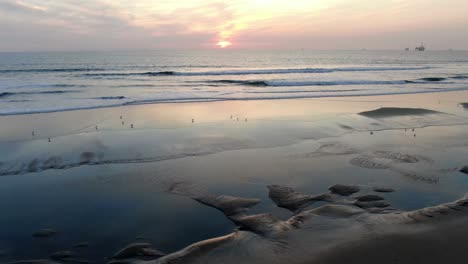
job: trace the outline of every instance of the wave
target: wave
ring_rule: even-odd
[[[10,100],[7,102],[28,102],[32,100],[30,100]]]
[[[175,75],[178,73],[174,71],[159,71],[157,72],[134,72],[130,73],[126,72],[113,72],[93,73],[87,73],[81,74],[78,76],[91,77],[107,77],[105,76],[112,77],[117,77],[122,76],[120,77],[127,76],[168,76]],[[183,74],[178,74],[181,75]]]
[[[113,86],[111,87],[118,88],[127,88],[144,87],[157,87],[157,85],[151,84],[135,84],[131,85],[119,85]]]
[[[410,82],[405,80],[401,81],[274,81],[252,80],[215,80],[213,81],[206,81],[209,83],[234,84],[250,86],[267,86],[278,87],[311,86],[326,86],[349,85],[392,85],[405,84]]]
[[[106,69],[94,68],[39,68],[35,69],[6,69],[0,70],[0,74],[3,73],[41,73],[60,72],[76,72],[97,71],[103,71]]]
[[[82,88],[89,87],[89,85],[68,84],[29,84],[27,85],[20,85],[4,87],[2,88],[8,89],[27,88],[74,88],[74,87],[78,88]]]
[[[18,95],[27,95],[44,94],[56,94],[71,93],[75,93],[80,91],[75,91],[69,90],[71,91],[57,90],[52,90],[50,91],[31,92],[4,92],[0,93],[0,98],[4,97],[8,97]]]
[[[448,78],[440,77],[427,77],[423,78],[418,79],[420,80],[430,82],[437,82],[446,80]]]
[[[162,71],[158,72],[148,72],[142,73],[142,75],[157,76],[168,76],[178,74],[174,71]]]
[[[15,93],[7,92],[4,92],[0,93],[0,98],[5,97],[12,95],[16,94]]]
[[[365,92],[365,90],[354,89],[348,90],[323,90],[320,92],[329,92],[332,94],[321,94],[317,92],[315,93],[311,91],[297,91],[294,95],[294,91],[290,92],[277,92],[282,96],[274,96],[275,92],[271,92],[272,96],[263,96],[227,97],[223,96],[203,97],[194,97],[196,96],[183,97],[165,98],[127,101],[129,100],[108,104],[58,108],[40,109],[29,110],[19,109],[4,111],[0,112],[0,116],[9,115],[15,115],[39,113],[44,113],[70,111],[78,110],[116,107],[128,105],[138,105],[164,103],[178,103],[201,102],[230,101],[264,100],[298,99],[329,97],[353,97],[376,96],[385,95],[408,94],[433,93],[457,91],[467,91],[468,87],[461,87],[457,88],[447,88],[436,90],[429,89],[416,91],[410,90],[403,90],[396,92],[389,91],[389,92],[380,91],[370,92]],[[263,94],[269,94],[266,90]],[[351,92],[344,94],[339,92]],[[249,92],[245,92],[243,93],[250,94]],[[298,95],[297,93],[303,93]],[[108,101],[115,102],[113,100]]]
[[[244,93],[255,94],[279,94],[298,93],[314,93],[341,92],[345,92],[364,91],[361,89],[345,89],[341,90],[298,90],[278,91],[252,91],[246,92]]]
[[[446,78],[431,77],[429,78],[422,78],[415,81],[409,80],[380,81],[376,81],[360,80],[355,81],[351,80],[347,81],[279,81],[257,80],[229,80],[225,79],[221,80],[209,80],[202,83],[227,84],[231,84],[247,86],[257,86],[286,87],[309,86],[334,86],[343,85],[341,86],[350,85],[392,85],[415,84],[421,84],[435,82],[439,81],[446,80]],[[196,81],[197,84],[201,82]]]
[[[269,85],[268,81],[264,81],[260,80],[256,81],[257,80],[214,80],[212,81],[207,81],[207,83],[227,84],[235,84],[251,86],[269,86]]]
[[[124,96],[102,96],[104,97],[99,97],[95,99],[111,100],[119,100],[127,98]]]
[[[431,69],[433,67],[345,67],[341,68],[309,68],[287,69],[263,69],[241,70],[217,71],[191,72],[164,71],[152,72],[140,72],[128,73],[110,72],[81,74],[80,76],[96,77],[109,76],[184,76],[206,76],[229,75],[261,75],[280,74],[321,73],[344,72],[352,72],[375,71],[398,71]]]

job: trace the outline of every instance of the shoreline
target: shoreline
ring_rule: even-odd
[[[55,113],[99,109],[124,107],[129,106],[151,105],[166,104],[179,104],[204,103],[238,101],[266,101],[289,100],[297,100],[318,99],[325,98],[323,99],[336,98],[357,98],[397,96],[406,95],[433,94],[438,94],[462,92],[468,91],[468,87],[466,88],[462,88],[444,89],[440,91],[403,92],[387,94],[389,93],[359,95],[331,95],[309,96],[301,96],[293,97],[295,96],[276,98],[275,97],[265,98],[201,98],[177,99],[151,100],[145,101],[145,100],[134,102],[128,102],[120,104],[101,106],[80,107],[74,108],[43,110],[33,110],[29,112],[22,112],[0,113],[0,117],[5,116],[12,116],[29,115]]]

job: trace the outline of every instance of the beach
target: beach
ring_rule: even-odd
[[[452,213],[427,216],[411,222],[406,215],[421,213],[420,209],[457,201],[465,195],[468,185],[467,175],[459,171],[467,164],[468,111],[462,104],[468,102],[468,91],[397,95],[329,97],[273,100],[232,100],[145,104],[45,113],[0,116],[0,210],[0,261],[5,263],[30,259],[47,259],[56,252],[72,251],[74,260],[88,260],[93,263],[107,263],[121,249],[132,243],[149,243],[163,255],[149,249],[128,257],[158,263],[294,263],[369,263],[376,258],[363,259],[357,252],[384,252],[395,257],[386,263],[409,263],[414,260],[435,263],[454,252],[450,263],[463,263],[466,256],[461,235],[454,235],[468,224],[462,207]],[[359,190],[344,196],[328,189],[335,184],[355,187]],[[379,195],[380,204],[357,203],[358,196]],[[432,252],[438,257],[431,258],[423,246],[445,249]],[[32,235],[45,228],[54,234],[36,237]],[[438,240],[446,234],[453,234],[453,240]],[[329,205],[332,211],[314,209]],[[404,251],[394,245],[405,242]],[[210,239],[207,243],[192,245]]]
[[[115,0],[0,0],[0,264],[441,264],[467,264],[468,255],[468,113],[468,1],[369,1],[347,0],[322,1],[206,0],[187,1]]]

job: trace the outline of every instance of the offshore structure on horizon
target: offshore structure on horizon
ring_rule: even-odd
[[[425,47],[423,43],[422,42],[420,46],[415,48],[415,51],[425,51],[426,48]]]

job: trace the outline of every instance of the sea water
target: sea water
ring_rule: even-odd
[[[429,51],[425,52],[385,51],[238,51],[222,50],[218,51],[172,51],[33,53],[0,53],[0,115],[40,112],[46,112],[148,103],[227,100],[248,100],[375,95],[438,92],[468,89],[468,51]]]

